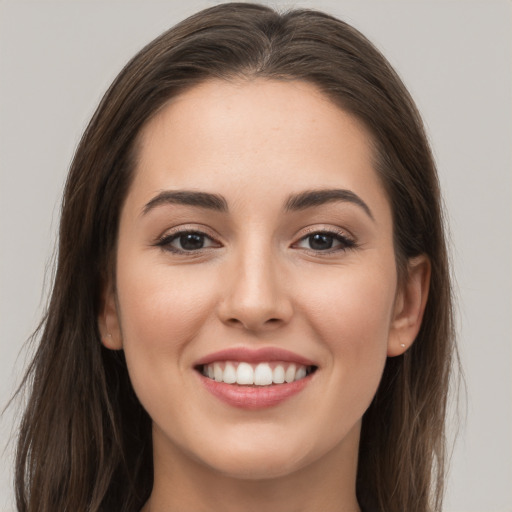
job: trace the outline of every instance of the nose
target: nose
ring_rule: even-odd
[[[288,323],[293,315],[292,301],[287,289],[286,276],[277,263],[277,259],[270,249],[264,250],[252,250],[248,249],[233,259],[230,267],[226,269],[225,281],[222,285],[222,298],[218,306],[218,315],[222,322],[231,326],[243,328],[249,331],[256,332],[272,330]]]

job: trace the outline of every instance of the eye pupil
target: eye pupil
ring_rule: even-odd
[[[193,233],[188,233],[180,236],[179,239],[181,247],[185,250],[194,250],[201,249],[204,244],[204,236],[199,234]]]
[[[318,233],[310,236],[309,239],[310,247],[315,250],[323,250],[332,248],[333,242],[333,237],[325,234]]]

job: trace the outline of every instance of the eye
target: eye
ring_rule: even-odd
[[[206,234],[198,231],[182,231],[165,236],[158,241],[157,245],[172,252],[178,253],[193,252],[212,247],[217,247],[220,245]]]
[[[355,247],[356,243],[346,236],[336,232],[322,231],[311,233],[299,240],[295,247],[298,247],[315,251],[328,252],[343,251],[350,248]]]

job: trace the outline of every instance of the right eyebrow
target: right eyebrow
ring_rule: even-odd
[[[145,215],[155,208],[165,204],[178,204],[192,206],[222,212],[228,212],[228,207],[227,202],[223,196],[216,194],[187,190],[171,191],[173,190],[166,190],[161,192],[149,201],[144,207],[142,211],[142,215]]]

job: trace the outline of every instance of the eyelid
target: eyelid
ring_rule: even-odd
[[[197,255],[217,246],[222,248],[223,244],[218,239],[218,237],[212,234],[210,229],[209,229],[204,226],[200,226],[196,225],[184,225],[176,226],[165,231],[162,235],[158,236],[153,245],[160,247],[163,249],[178,255],[183,254],[190,256]],[[191,250],[183,250],[176,248],[171,249],[170,242],[185,234],[197,234],[203,236],[213,242],[213,245],[208,247],[198,249],[193,251]]]
[[[353,243],[357,243],[357,239],[352,233],[345,229],[335,226],[329,225],[315,224],[317,225],[312,225],[305,228],[298,234],[296,238],[300,240],[304,238],[313,234],[319,233],[323,233],[332,235],[336,235],[344,239]]]
[[[182,225],[176,226],[167,230],[155,240],[154,245],[179,255],[184,254],[191,256],[195,255],[199,255],[213,248],[218,248],[224,246],[217,235],[213,235],[208,227],[195,224],[190,225]],[[357,239],[347,230],[342,228],[317,224],[304,228],[295,238],[296,241],[291,244],[291,248],[296,248],[297,244],[314,234],[324,234],[337,239],[342,242],[342,247],[323,250],[302,248],[304,250],[316,254],[329,255],[327,254],[341,252],[358,247]],[[181,235],[188,233],[194,233],[203,236],[213,242],[212,246],[196,249],[198,250],[181,250],[177,248],[170,249],[170,243]]]
[[[306,227],[297,238],[297,241],[292,244],[292,248],[314,234],[324,234],[332,237],[341,240],[343,246],[339,248],[332,248],[325,250],[318,250],[305,248],[301,248],[308,252],[318,255],[327,255],[346,251],[350,249],[353,249],[358,247],[357,239],[350,233],[346,230],[338,227],[317,225]]]

